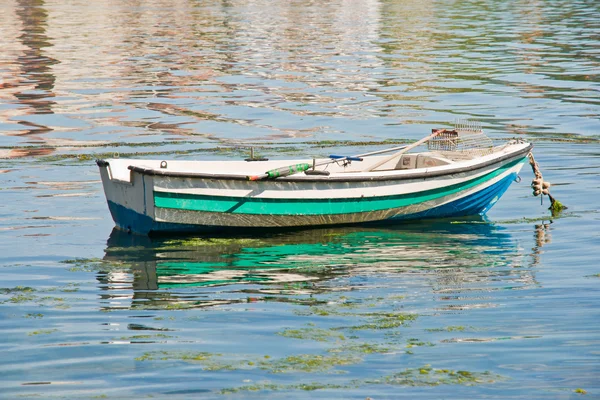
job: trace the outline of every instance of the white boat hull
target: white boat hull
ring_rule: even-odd
[[[244,171],[249,175],[303,160],[254,162],[169,161],[164,169],[159,160],[133,160],[115,159],[98,161],[105,191],[111,213],[117,226],[124,230],[142,234],[165,232],[183,232],[248,228],[288,228],[380,222],[397,222],[410,219],[452,217],[483,214],[491,208],[514,180],[522,167],[531,146],[526,143],[516,143],[485,157],[438,166],[398,170],[382,165],[383,171],[361,172],[350,167],[333,166],[329,176],[310,176],[302,174],[271,180],[249,181],[234,171]],[[371,163],[377,162],[379,157],[372,157]]]

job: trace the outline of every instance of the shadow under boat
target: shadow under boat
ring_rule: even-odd
[[[418,223],[404,224],[400,227],[375,228],[355,227],[320,229],[276,233],[258,231],[254,234],[235,237],[215,236],[192,236],[169,238],[154,238],[128,234],[117,229],[112,232],[108,240],[104,260],[125,265],[133,278],[133,297],[131,307],[162,307],[169,304],[194,301],[194,307],[242,301],[239,294],[287,295],[314,294],[335,290],[326,281],[342,276],[356,276],[369,273],[395,273],[427,268],[442,269],[470,268],[491,266],[512,258],[518,251],[513,239],[503,228],[487,222],[482,217],[456,220],[433,220]],[[198,301],[198,290],[211,287],[237,285],[225,299]],[[124,278],[109,272],[97,275],[109,290],[112,280],[121,284]],[[464,279],[465,273],[459,275],[441,274],[438,278],[442,280]],[[192,294],[187,288],[195,288]]]

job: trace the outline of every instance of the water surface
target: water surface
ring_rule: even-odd
[[[0,397],[87,398],[401,398],[571,398],[600,395],[599,229],[600,161],[600,6],[594,1],[521,1],[493,2],[413,1],[335,1],[322,3],[276,1],[106,1],[103,5],[82,1],[7,0],[0,5],[0,319],[1,330]],[[555,196],[570,208],[555,217],[530,192],[531,173],[527,168],[485,219],[442,220],[379,228],[324,229],[228,237],[141,238],[113,230],[94,159],[113,156],[168,159],[245,159],[249,145],[268,158],[357,154],[419,139],[435,128],[450,126],[457,117],[481,121],[487,134],[497,141],[517,137],[534,142],[534,153]]]

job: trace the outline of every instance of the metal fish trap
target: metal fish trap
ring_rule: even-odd
[[[456,120],[454,129],[434,129],[432,133],[439,132],[436,136],[430,139],[428,143],[428,150],[439,152],[445,157],[454,160],[459,160],[470,159],[493,153],[493,143],[491,139],[485,135],[479,122],[464,120]]]

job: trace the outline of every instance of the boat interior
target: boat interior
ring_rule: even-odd
[[[327,158],[314,160],[316,165],[315,169],[309,168],[305,173],[298,173],[294,175],[298,177],[308,175],[324,175],[346,173],[363,174],[368,172],[370,167],[386,159],[386,162],[373,169],[375,173],[387,173],[395,171],[406,171],[448,166],[472,160],[487,155],[511,152],[510,146],[506,144],[485,150],[485,154],[476,155],[433,151],[414,153],[406,153],[390,159],[389,156],[383,155],[364,157],[363,161],[333,161]],[[312,159],[244,161],[200,160],[154,160],[132,159],[111,159],[105,161],[109,162],[111,179],[115,179],[130,182],[130,166],[160,171],[173,171],[178,173],[228,175],[247,175],[262,174],[270,170],[298,164],[314,164]],[[329,162],[324,165],[317,165],[324,162]],[[314,169],[317,173],[310,173]]]
[[[109,165],[111,179],[130,181],[130,167],[135,167],[137,171],[167,175],[171,173],[197,175],[212,175],[216,177],[231,176],[253,180],[285,176],[292,176],[298,178],[308,175],[353,174],[395,174],[419,170],[425,170],[433,168],[450,169],[459,164],[469,164],[488,157],[493,157],[518,151],[520,147],[530,145],[518,140],[509,141],[499,146],[494,146],[492,140],[485,135],[478,124],[466,123],[459,123],[456,129],[433,129],[432,134],[410,145],[369,153],[363,156],[342,157],[334,155],[330,158],[286,160],[281,159],[271,160],[254,156],[253,148],[250,149],[250,158],[237,161],[207,160],[150,160],[116,159],[101,161]],[[413,152],[411,150],[426,147],[427,151]]]

